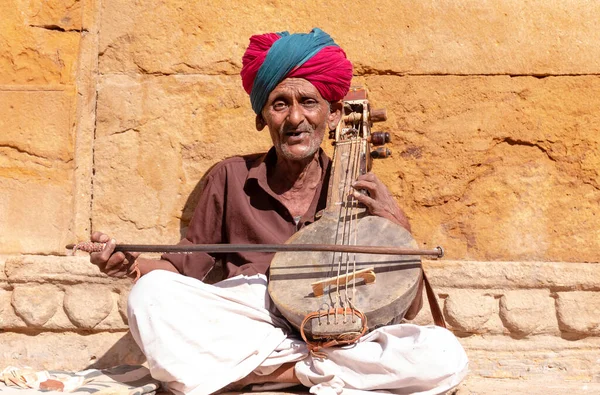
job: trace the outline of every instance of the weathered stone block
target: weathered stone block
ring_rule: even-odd
[[[47,175],[60,170],[67,172],[72,170],[71,166],[66,163],[73,159],[73,149],[74,145],[72,129],[73,102],[75,98],[75,93],[71,88],[67,90],[51,91],[9,91],[0,89],[0,127],[2,131],[0,135],[0,146],[7,151],[7,157],[3,159],[1,176],[25,176],[34,177],[41,181]],[[59,174],[53,180],[65,182],[63,174]],[[7,169],[9,163],[13,167]]]
[[[360,74],[518,74],[595,74],[600,68],[600,51],[594,43],[600,40],[600,35],[589,16],[600,13],[600,6],[593,2],[583,2],[574,7],[569,1],[551,2],[540,0],[525,3],[517,0],[499,2],[491,0],[475,2],[400,2],[392,0],[334,3],[297,2],[292,5],[280,0],[265,3],[256,3],[228,0],[217,3],[178,1],[163,2],[156,0],[140,3],[123,0],[102,1],[102,32],[100,44],[100,61],[102,73],[115,72],[237,74],[241,65],[241,57],[251,35],[274,31],[309,32],[315,25],[329,32],[355,63],[356,72]],[[348,16],[360,16],[361,33],[356,33],[356,19]]]
[[[6,281],[7,279],[5,272],[5,264],[6,260],[8,257],[8,255],[0,255],[0,285]]]
[[[14,282],[25,282],[38,281],[75,283],[82,282],[89,283],[91,282],[108,284],[117,289],[128,289],[132,283],[130,279],[118,279],[110,277],[100,272],[98,267],[90,263],[88,255],[84,253],[80,256],[13,256],[7,259],[6,264],[6,271],[9,281]]]
[[[46,284],[31,286],[17,286],[12,293],[12,305],[16,314],[29,326],[37,328],[43,326],[56,312],[58,307],[61,303],[62,293],[55,285]]]
[[[112,294],[109,289],[100,285],[82,285],[68,287],[65,293],[63,305],[66,313],[69,318],[77,327],[87,329],[93,329],[103,320],[109,315],[113,307],[113,301]]]
[[[228,156],[239,154],[264,151],[270,147],[268,132],[257,132],[254,127],[254,116],[248,105],[248,97],[241,88],[237,78],[204,76],[182,77],[155,77],[133,78],[122,76],[111,76],[102,80],[99,89],[95,154],[94,205],[92,222],[97,230],[105,230],[122,242],[168,243],[179,241],[181,224],[189,220],[195,207],[193,191],[204,174],[213,164]],[[235,150],[231,146],[232,139],[236,139]]]
[[[69,229],[71,217],[71,205],[72,197],[69,185],[42,182],[37,180],[3,178],[0,175],[0,187],[3,191],[0,195],[0,211],[4,215],[0,215],[0,250],[4,253],[63,253],[65,244],[69,241]]]
[[[2,317],[4,311],[12,308],[10,303],[11,301],[11,291],[10,291],[0,288],[0,317]],[[2,327],[2,323],[0,320],[0,328]]]
[[[85,9],[88,12],[93,11],[86,0],[74,0],[67,2],[63,0],[32,0],[29,6],[29,20],[30,26],[45,29],[49,29],[69,31],[82,31],[83,13]],[[84,4],[89,6],[84,8]]]
[[[586,292],[577,291],[573,292],[559,292],[556,304],[559,327],[563,332],[569,332],[588,335],[595,334],[600,334],[600,292]]]
[[[391,160],[376,161],[374,170],[399,200],[411,220],[415,237],[425,246],[443,245],[449,258],[486,260],[597,261],[600,248],[600,229],[592,219],[600,216],[600,115],[595,110],[600,104],[600,78],[589,76],[539,79],[530,77],[406,77],[380,76],[365,78],[372,101],[388,109],[388,121],[380,127],[391,131],[395,153]],[[580,166],[583,159],[589,162],[585,167]]]
[[[18,333],[5,332],[0,334],[0,366],[29,366],[36,369],[58,370],[62,369],[76,371],[88,368],[105,368],[128,364],[140,364],[145,362],[145,358],[129,333],[121,332],[106,332],[99,334],[80,334],[72,332],[57,333],[47,332],[34,336]]]
[[[74,97],[72,92],[10,92],[0,90],[0,183],[0,187],[3,191],[0,197],[0,225],[0,253],[45,253],[62,251],[62,247],[67,239],[72,218],[72,174],[73,142],[71,118]]]
[[[128,300],[129,292],[122,292],[119,294],[118,305],[118,310],[120,315],[122,319],[125,324],[128,324],[128,316],[127,312]]]
[[[449,294],[445,300],[444,309],[444,314],[447,321],[451,326],[453,330],[469,333],[482,333],[486,332],[485,325],[498,310],[498,303],[494,297],[485,293],[471,290],[457,290]]]
[[[128,330],[129,328],[127,324],[127,316],[123,317],[120,307],[119,302],[122,295],[113,292],[111,293],[112,299],[112,305],[111,310],[107,317],[100,322],[94,329],[98,331]]]
[[[526,338],[516,339],[506,336],[474,336],[459,338],[469,357],[469,367],[471,375],[492,378],[525,378],[529,379],[549,377],[565,380],[575,380],[581,382],[597,382],[600,372],[600,368],[596,362],[600,355],[600,337],[591,337],[575,341],[567,340],[557,336],[543,335],[537,335]]]
[[[12,302],[12,290],[5,290],[5,292],[0,295],[0,302],[3,306],[2,312],[0,312],[0,329],[4,331],[10,331],[16,329],[24,329],[28,327],[28,324],[20,317],[16,313],[13,307]],[[47,321],[47,323],[53,321],[54,317],[59,314],[55,314],[54,316]]]
[[[558,327],[556,318],[555,301],[550,295],[548,291],[540,290],[524,290],[520,291],[510,291],[505,293],[500,299],[500,307],[499,314],[505,326],[511,333],[522,336],[538,333],[549,332],[558,332]]]
[[[0,13],[3,22],[0,36],[0,84],[42,85],[47,84],[68,84],[73,81],[75,72],[78,51],[79,33],[56,30],[51,26],[36,25],[35,11],[46,2],[40,1],[34,1],[28,10],[29,3],[16,0],[10,0],[0,3]],[[40,20],[48,20],[43,14]],[[52,4],[59,4],[57,0]]]
[[[444,260],[425,260],[423,264],[434,287],[445,287],[510,290],[515,289],[528,289],[575,290],[600,290],[600,265],[591,263],[549,262],[531,262],[523,261],[517,262],[497,261],[493,262],[477,261],[457,261],[442,259]]]
[[[65,288],[68,289],[69,285],[64,288],[60,288],[63,294],[61,299],[60,304],[55,314],[44,324],[43,329],[45,331],[50,331],[59,333],[63,331],[76,331],[78,328],[68,317],[64,307],[64,300]],[[15,326],[17,329],[18,327],[16,324]]]

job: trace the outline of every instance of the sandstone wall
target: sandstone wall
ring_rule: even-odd
[[[254,116],[240,82],[241,57],[250,35],[270,31],[306,32],[317,25],[332,35],[355,64],[355,83],[368,86],[374,106],[387,108],[389,121],[375,128],[391,132],[393,157],[376,163],[374,170],[390,188],[411,219],[416,239],[424,246],[443,245],[450,260],[427,264],[451,325],[469,349],[477,371],[483,375],[516,377],[556,369],[556,359],[565,358],[563,374],[593,380],[599,378],[588,362],[598,358],[598,300],[600,249],[600,90],[599,3],[571,1],[432,1],[296,2],[277,0],[258,3],[225,0],[220,2],[96,0],[10,0],[0,5],[0,250],[0,340],[4,345],[1,361],[16,363],[24,358],[74,368],[123,360],[123,353],[139,359],[127,335],[122,306],[129,285],[104,278],[81,257],[66,257],[65,244],[88,237],[91,230],[105,230],[124,243],[173,243],[178,241],[191,215],[198,192],[198,181],[210,166],[228,156],[265,150],[270,146],[267,133],[254,130]],[[76,356],[44,360],[48,342],[60,335]],[[489,355],[503,357],[505,369],[492,363]]]

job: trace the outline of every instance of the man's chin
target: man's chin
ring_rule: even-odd
[[[310,147],[296,147],[282,146],[278,151],[286,160],[295,161],[305,161],[308,159],[312,159],[315,155],[318,150],[318,147],[314,148]]]

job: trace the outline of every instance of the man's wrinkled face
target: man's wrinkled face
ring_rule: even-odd
[[[321,95],[314,85],[306,80],[298,78],[289,78],[282,81],[270,94],[261,114],[265,124],[269,129],[272,140],[278,154],[289,160],[302,160],[310,158],[317,152],[326,132],[339,120],[339,113],[330,112],[330,105]]]

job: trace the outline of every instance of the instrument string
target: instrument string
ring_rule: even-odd
[[[354,210],[354,245],[358,245],[358,201],[352,195],[352,199]],[[353,253],[352,266],[353,275],[352,296],[350,299],[349,304],[352,309],[354,308],[352,301],[354,301],[356,296],[356,253]],[[359,146],[355,158],[355,164],[353,172],[353,178],[355,181],[358,177],[360,171],[361,161],[361,150]],[[362,146],[364,144],[364,140],[360,139],[358,143]],[[355,316],[353,314],[353,320],[356,320]]]
[[[347,136],[338,136],[338,138],[349,137],[344,143],[350,145],[348,150],[340,150],[340,172],[343,176],[338,187],[341,191],[340,207],[337,220],[337,227],[334,238],[334,244],[349,245],[358,245],[358,223],[359,205],[358,200],[354,198],[352,185],[362,170],[361,161],[361,149],[366,142],[366,138],[362,135],[368,132],[360,122],[354,123],[345,129]],[[327,285],[326,290],[332,310],[336,312],[333,317],[336,324],[338,319],[336,306],[340,306],[343,313],[345,322],[349,312],[356,310],[353,302],[356,296],[356,253],[340,252],[338,256],[334,252],[330,265],[328,277],[333,273],[337,272],[335,285],[331,283]],[[350,314],[354,323],[356,318],[355,314]],[[341,282],[342,272],[344,272],[344,283]],[[339,289],[343,286],[343,292]]]
[[[349,246],[352,231],[353,229],[353,204],[351,196],[351,192],[355,165],[355,161],[356,139],[352,139],[351,141],[348,165],[348,189],[344,189],[344,196],[346,200],[346,210],[345,217],[347,220],[348,224],[347,231],[345,228],[344,239],[344,244]],[[350,255],[345,253],[344,257],[345,269],[344,300],[348,306],[350,302],[348,295],[349,269]]]
[[[342,191],[342,198],[344,214],[341,219],[343,224],[342,229],[342,245],[349,245],[349,235],[351,224],[350,218],[352,213],[348,199],[352,186],[354,147],[355,149],[355,138],[350,137],[350,151],[347,155],[347,158]],[[348,274],[348,267],[347,262],[349,253],[341,253],[338,262],[338,275],[336,283],[340,305],[344,310],[344,319],[346,316],[346,311],[345,307],[347,300],[347,290],[348,280],[346,276],[344,285],[343,300],[339,291],[340,289],[340,275],[342,270],[342,266],[345,260],[346,262],[346,269],[344,274]],[[351,132],[354,133],[354,127]],[[339,217],[337,221],[341,221]]]
[[[348,188],[344,190],[345,203],[346,209],[345,218],[348,223],[347,229],[344,230],[344,245],[350,245],[351,241],[351,237],[355,226],[354,215],[356,210],[354,210],[354,200],[351,193],[352,191],[352,184],[355,179],[355,173],[359,149],[360,148],[357,143],[357,138],[353,138],[351,141],[350,152],[348,164],[347,182]],[[351,307],[351,299],[348,295],[350,276],[350,253],[344,253],[345,263],[345,267],[344,300],[346,305]],[[347,313],[345,309],[345,319]]]
[[[341,270],[341,264],[342,254],[338,255],[336,260],[336,252],[332,256],[328,277],[332,276],[333,272],[337,272],[337,279],[334,292],[332,292],[332,286],[330,283],[327,287],[327,293],[332,309],[337,311],[336,307],[337,303],[342,304],[339,289],[339,278]],[[340,231],[342,231],[341,239],[341,244],[344,244],[345,211],[346,201],[344,194],[347,189],[348,171],[347,165],[345,169],[340,169],[344,175],[344,177],[341,189],[341,199],[337,222],[336,231],[334,239],[334,244],[338,244],[340,239]],[[345,154],[341,149],[336,152],[337,155],[346,155],[345,160],[341,160],[338,162],[342,167],[347,161],[347,153]],[[337,320],[337,313],[335,317]]]

